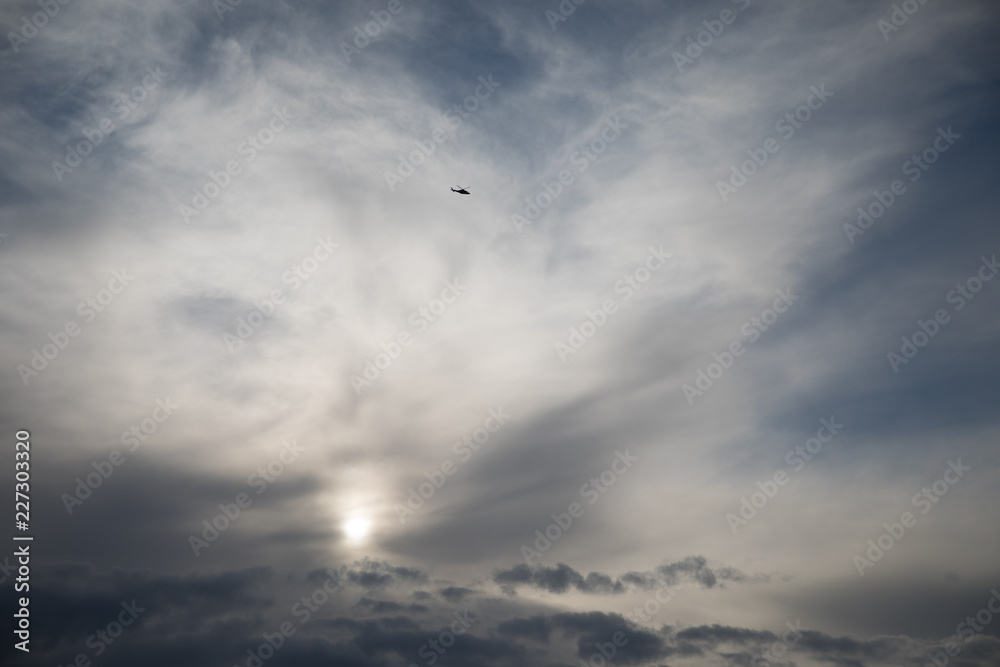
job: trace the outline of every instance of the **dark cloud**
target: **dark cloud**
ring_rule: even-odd
[[[451,603],[460,602],[471,595],[474,595],[476,591],[472,589],[463,587],[449,586],[439,590],[439,594],[446,600]]]
[[[494,572],[493,580],[506,590],[513,591],[517,585],[530,585],[554,593],[564,593],[572,589],[591,593],[588,581],[595,581],[602,584],[608,578],[592,572],[593,579],[585,577],[575,570],[564,564],[559,564],[555,567],[549,569],[543,566],[533,568],[527,565],[519,565],[507,570],[498,570]],[[608,590],[599,592],[613,592]]]
[[[736,583],[766,583],[772,579],[767,575],[748,576],[733,567],[710,568],[703,556],[691,556],[684,560],[659,566],[653,572],[628,572],[616,578],[597,572],[591,572],[585,576],[567,565],[561,563],[554,567],[519,565],[506,569],[494,570],[493,581],[498,584],[509,594],[514,593],[519,585],[531,586],[553,593],[563,593],[573,590],[585,593],[602,594],[620,594],[626,592],[629,586],[644,590],[649,590],[662,585],[672,586],[680,583],[693,582],[704,588],[712,588],[724,581]]]
[[[710,626],[700,626],[688,628],[677,632],[674,636],[677,640],[713,643],[752,643],[773,641],[777,638],[773,633],[765,631],[753,631],[747,629],[716,625]]]
[[[366,558],[353,564],[345,569],[344,576],[348,582],[366,588],[383,588],[394,584],[405,583],[422,583],[428,581],[428,575],[417,568],[394,566],[386,562]]]
[[[553,628],[551,622],[546,617],[540,616],[527,618],[514,618],[503,621],[498,624],[497,629],[503,635],[528,639],[548,644]]]
[[[660,636],[644,630],[633,630],[624,618],[616,614],[606,614],[598,611],[588,613],[567,613],[554,615],[551,620],[555,626],[564,630],[567,634],[578,635],[577,645],[578,657],[582,659],[589,659],[591,655],[598,652],[596,645],[612,643],[616,634],[620,632],[624,635],[622,639],[625,643],[617,649],[615,660],[625,664],[636,664],[663,658],[675,652]]]
[[[376,600],[369,598],[362,598],[357,604],[362,607],[370,609],[373,613],[378,614],[401,612],[405,611],[412,614],[429,613],[429,608],[423,605],[417,604],[404,605],[393,601],[383,600]]]
[[[728,566],[713,568],[708,567],[706,558],[702,556],[691,556],[680,561],[663,565],[656,567],[656,573],[660,575],[670,584],[686,580],[693,581],[706,588],[712,588],[718,585],[723,586],[721,582],[744,583],[769,583],[771,579],[770,575],[761,574],[749,576],[735,568]]]
[[[278,580],[266,569],[188,576],[163,575],[145,571],[96,571],[85,564],[55,564],[39,576],[35,600],[47,616],[41,617],[36,636],[40,649],[31,659],[72,660],[77,653],[92,651],[83,640],[95,632],[119,616],[122,602],[136,601],[140,610],[137,624],[124,630],[121,641],[105,647],[107,665],[124,665],[146,651],[148,663],[156,667],[184,657],[236,661],[249,650],[258,651],[265,633],[272,635],[284,620],[296,631],[283,642],[273,664],[321,664],[322,659],[367,667],[383,666],[395,660],[420,662],[423,652],[437,652],[444,665],[472,662],[499,667],[515,663],[540,667],[551,663],[520,643],[526,641],[542,647],[555,646],[560,639],[574,641],[576,659],[587,660],[603,646],[606,653],[614,648],[616,662],[629,665],[680,664],[710,656],[738,665],[752,664],[775,644],[783,644],[789,660],[805,657],[836,665],[905,664],[944,646],[943,642],[920,642],[903,636],[864,638],[833,636],[798,624],[772,631],[717,624],[655,630],[638,626],[620,615],[601,611],[548,613],[499,619],[478,612],[419,609],[364,597],[355,606],[379,617],[366,620],[336,615],[335,608],[304,625],[283,610],[273,592]],[[988,665],[1000,655],[1000,641],[988,635],[962,645],[958,664]],[[462,628],[451,644],[451,631]],[[442,643],[451,645],[441,653]]]
[[[272,575],[268,568],[212,574],[169,575],[141,571],[113,570],[102,574],[88,564],[60,563],[49,567],[43,575],[35,579],[35,597],[42,606],[60,610],[59,627],[63,636],[92,628],[96,618],[115,618],[123,602],[132,602],[153,612],[150,616],[143,616],[140,624],[148,622],[148,618],[158,615],[168,617],[191,606],[197,606],[210,616],[224,613],[231,604],[239,604],[246,612],[261,611],[273,605],[273,598],[260,590],[262,585],[271,581]]]

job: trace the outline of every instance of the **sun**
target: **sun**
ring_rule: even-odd
[[[367,535],[370,529],[370,522],[367,518],[361,517],[354,517],[345,522],[343,529],[348,539],[353,542],[358,542],[364,539]]]

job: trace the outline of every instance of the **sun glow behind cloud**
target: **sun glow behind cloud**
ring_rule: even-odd
[[[345,534],[350,542],[357,543],[364,541],[371,529],[371,521],[365,516],[357,515],[350,518],[344,523],[343,528]]]

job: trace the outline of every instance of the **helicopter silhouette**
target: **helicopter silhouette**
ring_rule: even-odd
[[[468,190],[467,188],[460,187],[459,189],[451,188],[451,191],[460,194],[465,195],[469,195],[471,194]]]

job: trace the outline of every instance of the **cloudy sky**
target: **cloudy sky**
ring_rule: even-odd
[[[945,665],[1000,665],[1000,456],[997,184],[1000,12],[994,2],[736,1],[223,0],[11,0],[0,4],[0,413],[6,510],[12,513],[18,431],[30,433],[29,527],[30,545],[30,590],[15,593],[18,541],[0,555],[6,618],[30,598],[30,654],[17,650],[8,628],[2,654],[22,665],[451,667]]]

